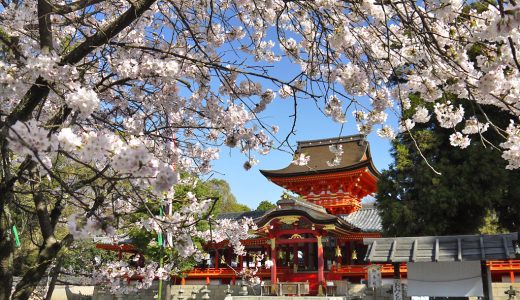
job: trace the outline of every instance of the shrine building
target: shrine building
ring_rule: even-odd
[[[252,218],[257,226],[249,239],[242,241],[247,253],[244,257],[235,255],[226,242],[205,245],[205,250],[211,255],[208,260],[177,278],[172,279],[175,284],[207,284],[214,285],[233,284],[242,279],[239,272],[255,269],[256,258],[260,255],[265,256],[255,276],[260,278],[264,285],[271,287],[270,294],[276,294],[278,288],[283,288],[283,282],[289,288],[298,287],[292,294],[322,295],[329,283],[336,281],[348,281],[352,283],[361,283],[367,279],[367,266],[372,263],[364,261],[368,247],[362,239],[373,240],[381,237],[382,229],[380,216],[374,204],[363,204],[362,199],[376,192],[379,173],[372,161],[369,144],[362,134],[335,138],[299,142],[296,156],[303,154],[310,157],[307,166],[291,164],[280,170],[260,170],[268,180],[295,194],[284,193],[272,210],[220,214],[217,219],[231,219]],[[520,260],[509,259],[487,261],[493,281],[515,282],[515,274],[520,273]],[[407,277],[407,264],[399,263],[379,263],[382,278]],[[119,245],[101,245],[97,248],[123,252],[131,252],[136,250],[125,250]],[[376,251],[372,245],[369,256]],[[306,290],[300,291],[300,282]]]
[[[224,242],[217,245],[208,245],[206,250],[212,255],[207,268],[197,268],[187,274],[186,283],[204,280],[208,283],[223,284],[237,280],[235,271],[252,265],[257,255],[263,254],[265,258],[262,263],[269,261],[273,266],[269,268],[261,268],[256,275],[273,286],[279,281],[288,282],[309,282],[310,294],[320,293],[319,285],[331,280],[341,280],[347,278],[352,282],[358,282],[366,276],[366,269],[362,262],[367,248],[363,244],[363,238],[369,237],[373,238],[381,236],[381,221],[376,208],[372,205],[363,206],[361,200],[366,196],[376,192],[376,184],[379,173],[373,164],[368,143],[362,135],[355,135],[345,137],[299,142],[296,155],[303,154],[311,158],[306,166],[292,164],[280,170],[261,170],[262,174],[274,183],[298,195],[297,197],[284,194],[273,209],[266,211],[256,211],[240,213],[223,213],[217,217],[221,219],[239,219],[245,217],[253,218],[258,227],[250,239],[243,241],[247,252],[245,257],[236,257]]]
[[[249,239],[243,241],[247,255],[237,257],[227,245],[227,241],[217,244],[206,245],[206,250],[211,256],[205,265],[194,269],[187,273],[182,280],[182,284],[232,284],[239,280],[238,272],[254,265],[257,255],[264,255],[264,259],[256,275],[265,283],[274,289],[280,286],[279,282],[292,283],[306,283],[307,294],[320,295],[328,283],[340,280],[347,280],[352,283],[359,283],[367,279],[367,263],[364,258],[368,248],[363,242],[363,238],[381,238],[382,227],[380,216],[374,204],[363,204],[362,199],[376,192],[379,173],[372,161],[369,144],[364,135],[355,135],[335,138],[305,141],[299,142],[295,157],[301,154],[311,157],[306,166],[291,164],[280,170],[261,170],[262,174],[270,181],[297,195],[293,196],[286,194],[276,203],[276,207],[270,210],[219,214],[218,219],[240,219],[244,217],[253,218],[258,228]],[[490,268],[493,281],[514,281],[515,273],[520,272],[520,261],[516,260],[487,261]],[[406,263],[398,264],[380,264],[382,278],[391,278],[397,274],[406,279],[407,269]],[[276,289],[270,293],[277,293]]]

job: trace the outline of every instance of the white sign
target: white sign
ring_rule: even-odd
[[[483,289],[482,285],[480,261],[464,261],[462,262],[426,262],[408,263],[408,296],[452,297],[472,297],[483,296]]]
[[[367,270],[368,276],[368,284],[367,284],[369,288],[376,288],[381,287],[382,283],[381,271],[381,267],[377,265],[370,265]]]

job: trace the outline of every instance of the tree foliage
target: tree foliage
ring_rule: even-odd
[[[199,200],[191,193],[175,195],[175,186],[182,183],[178,173],[185,172],[195,178],[210,173],[212,161],[216,159],[222,146],[238,148],[245,156],[244,168],[249,169],[273,148],[292,151],[290,138],[295,131],[299,100],[314,101],[318,111],[341,123],[346,121],[348,109],[353,110],[362,134],[375,130],[383,137],[393,138],[396,130],[385,123],[389,113],[409,109],[408,94],[420,93],[425,102],[435,104],[419,110],[421,116],[433,110],[441,127],[454,129],[444,137],[457,147],[467,147],[470,140],[480,141],[478,132],[463,130],[461,124],[474,128],[474,115],[491,107],[507,111],[512,118],[494,128],[505,136],[499,147],[509,169],[520,168],[520,95],[518,54],[520,14],[516,2],[500,0],[479,5],[462,1],[349,1],[221,0],[217,1],[155,0],[118,1],[106,0],[82,0],[67,2],[48,0],[2,0],[0,4],[0,280],[0,299],[28,299],[40,279],[59,255],[74,240],[86,239],[101,234],[115,237],[130,224],[116,222],[124,215],[146,212],[148,216],[139,223],[151,235],[161,230],[170,233],[182,259],[199,259],[203,256],[194,245],[199,238],[218,243],[227,237],[241,251],[240,238],[247,237],[248,225],[212,219],[208,213],[215,201]],[[11,297],[14,248],[12,232],[16,212],[24,209],[30,214],[42,236],[37,242],[37,262],[26,271]],[[268,122],[264,111],[277,97],[290,101],[294,109],[291,126],[281,135],[275,135],[279,127]],[[466,100],[463,107],[453,106],[442,96],[446,91]],[[165,203],[176,208],[170,217],[158,217],[155,211]],[[502,221],[512,215],[506,205],[496,210]],[[165,271],[151,265],[147,277],[164,276]],[[205,222],[214,227],[213,234],[198,229]],[[408,129],[422,118],[402,119]],[[114,266],[109,271],[124,274],[126,265]],[[478,57],[469,57],[475,46],[482,49]],[[280,67],[295,72],[281,77]],[[309,159],[301,155],[296,163],[306,163]]]
[[[236,198],[232,193],[229,184],[225,180],[219,179],[212,179],[205,183],[213,192],[217,194],[218,200],[215,209],[214,214],[217,215],[224,212],[246,212],[251,210],[247,205],[239,203]]]
[[[392,155],[395,161],[383,172],[378,184],[377,203],[381,213],[385,234],[391,236],[463,234],[472,234],[481,231],[499,231],[498,223],[504,228],[511,230],[519,230],[518,222],[513,216],[519,211],[516,203],[520,201],[520,195],[517,182],[520,178],[520,172],[506,169],[500,150],[490,146],[503,138],[493,130],[482,133],[483,143],[473,143],[464,149],[451,147],[448,136],[454,131],[440,127],[436,122],[430,121],[415,126],[412,130],[399,134],[392,145]],[[505,122],[509,116],[501,111],[488,109],[487,117],[497,124]],[[424,101],[415,95],[411,99],[414,106],[424,105]],[[452,98],[456,104],[462,101]],[[483,119],[484,116],[476,112]]]
[[[276,205],[267,200],[262,200],[264,201],[261,201],[256,209],[258,211],[266,211],[276,207]]]

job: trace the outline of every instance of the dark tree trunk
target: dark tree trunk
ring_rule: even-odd
[[[68,235],[63,241],[59,242],[52,238],[47,239],[39,254],[38,261],[36,265],[27,271],[16,287],[12,300],[28,300],[40,281],[45,275],[46,271],[53,261],[58,255],[60,250],[64,247],[68,246],[72,241],[72,236]]]
[[[63,255],[60,255],[57,259],[56,264],[51,271],[49,275],[51,278],[45,299],[46,300],[51,300],[52,295],[58,278],[61,268],[63,261]]]
[[[0,183],[1,187],[0,188],[0,300],[8,300],[11,294],[13,279],[13,261],[14,243],[11,229],[12,223],[11,216],[9,211],[8,204],[12,198],[12,192],[7,189],[5,183],[9,177],[9,172],[4,170],[9,163],[9,159],[4,159],[3,162],[4,169],[2,181]]]
[[[0,268],[0,300],[8,300],[10,296],[12,285],[13,276],[12,272],[13,254],[13,244],[10,236],[8,236],[10,231],[10,225],[6,215],[2,212],[0,216]]]

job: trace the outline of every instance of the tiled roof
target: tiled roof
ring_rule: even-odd
[[[376,207],[372,205],[363,206],[360,210],[347,215],[342,215],[343,219],[352,226],[356,227],[365,232],[381,232],[382,230],[381,218],[378,211]]]
[[[310,160],[308,164],[304,166],[300,166],[292,163],[288,166],[282,169],[276,170],[259,170],[263,175],[269,177],[282,177],[307,174],[312,173],[324,173],[335,172],[341,170],[346,170],[369,167],[372,172],[377,175],[378,171],[372,165],[368,143],[363,135],[348,136],[318,140],[304,141],[298,142],[298,146],[296,154],[304,154],[309,156]],[[341,145],[344,153],[341,156],[341,160],[338,166],[332,166],[326,163],[331,161],[335,158],[335,154],[330,151],[329,145]]]
[[[510,259],[515,257],[515,251],[512,242],[518,239],[518,233],[506,233],[508,234],[484,235],[435,236],[409,237],[387,238],[364,238],[364,244],[369,246],[364,260],[372,262],[423,262],[452,261],[472,261],[496,259]]]
[[[244,218],[250,218],[255,219],[260,217],[264,215],[267,211],[260,211],[254,210],[256,211],[240,212],[230,212],[222,213],[217,216],[217,219],[229,219],[236,220]]]

